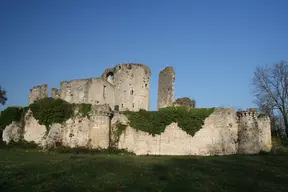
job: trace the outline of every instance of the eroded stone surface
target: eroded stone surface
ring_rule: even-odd
[[[175,72],[173,68],[174,67],[166,67],[166,68],[162,70],[159,74],[158,85],[158,109],[167,107],[172,106],[172,105],[174,101],[174,90]]]
[[[124,131],[119,137],[114,137],[113,128],[117,122],[124,124],[128,124],[129,122],[126,116],[120,113],[115,113],[111,120],[112,111],[108,105],[93,106],[88,118],[77,115],[61,124],[52,124],[49,128],[47,133],[45,125],[40,125],[36,119],[32,116],[30,109],[25,116],[24,139],[29,142],[34,142],[45,147],[54,147],[58,142],[65,146],[70,147],[108,148],[114,142],[113,146],[122,149],[126,149],[139,155],[199,155],[203,156],[214,155],[228,155],[237,153],[244,154],[256,154],[262,151],[270,152],[272,146],[271,139],[270,121],[268,117],[258,118],[254,112],[245,112],[237,113],[232,109],[216,109],[209,117],[205,119],[204,124],[200,130],[196,132],[194,136],[189,135],[179,127],[177,123],[173,123],[166,127],[165,131],[159,135],[152,136],[148,133],[137,130],[129,126]],[[17,141],[21,136],[21,129],[19,124],[13,122],[11,125],[7,126],[3,132],[3,139],[6,143],[12,140]]]
[[[10,125],[6,126],[7,127],[3,130],[2,137],[3,141],[7,143],[10,143],[11,141],[18,142],[21,138],[22,134],[22,130],[20,124],[16,122],[12,122]]]
[[[32,113],[30,109],[26,114],[25,117],[24,135],[24,140],[28,141],[29,142],[34,142],[37,144],[41,144],[43,139],[46,134],[47,130],[45,125],[40,125],[36,119],[34,118]]]
[[[215,112],[205,119],[205,123],[202,128],[193,136],[189,135],[178,126],[177,123],[173,123],[166,127],[165,131],[159,135],[153,136],[148,133],[142,131],[138,131],[128,126],[125,132],[120,137],[119,148],[126,149],[140,155],[152,154],[155,155],[201,155],[205,156],[210,155],[222,155],[235,154],[237,151],[237,137],[238,129],[235,112],[233,109],[216,109]]]

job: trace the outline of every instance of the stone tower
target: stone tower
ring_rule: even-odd
[[[167,107],[172,106],[172,104],[174,101],[174,90],[175,72],[173,68],[174,67],[167,67],[159,73],[158,88],[158,109]]]
[[[151,73],[150,68],[142,64],[136,64],[131,63],[127,64],[119,64],[115,66],[114,71],[113,77],[113,81],[115,92],[115,106],[118,106],[119,111],[131,110],[129,111],[138,111],[141,109],[149,110],[150,94],[150,79]]]

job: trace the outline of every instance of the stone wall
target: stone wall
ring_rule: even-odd
[[[70,103],[87,103],[88,99],[88,95],[89,81],[92,81],[89,79],[78,79],[80,80],[62,81],[60,84],[60,98]]]
[[[112,108],[113,108],[115,104],[114,93],[114,87],[108,82],[107,81],[100,78],[91,78],[89,79],[82,79],[78,80],[66,81],[61,82],[60,89],[60,98],[70,103],[89,103],[95,105],[109,104]]]
[[[114,69],[114,73],[115,99],[115,104],[119,106],[119,110],[122,111],[128,110],[133,111],[137,111],[141,109],[149,110],[150,86],[150,77],[151,73],[149,68],[147,66],[140,64],[118,64]]]
[[[237,153],[237,140],[238,126],[236,120],[236,115],[234,109],[216,109],[205,121],[204,125],[202,127],[193,137],[189,135],[178,126],[177,123],[173,123],[166,127],[165,131],[159,135],[153,136],[148,133],[142,131],[138,131],[128,126],[124,133],[120,137],[118,147],[121,149],[126,149],[135,153],[138,155],[144,155],[148,154],[153,155],[199,155],[203,156],[214,155],[228,155]],[[125,118],[118,115],[119,122],[125,123]]]
[[[5,142],[16,141],[22,137],[18,134],[23,134],[23,138],[27,141],[32,141],[44,147],[51,146],[55,146],[57,142],[68,147],[107,148],[110,146],[121,149],[125,149],[138,155],[198,155],[202,156],[239,154],[256,154],[262,151],[270,152],[272,146],[271,139],[270,121],[268,117],[259,117],[253,112],[236,112],[232,109],[217,108],[210,116],[205,119],[204,124],[200,130],[196,132],[193,137],[181,129],[175,121],[166,127],[165,131],[158,135],[153,136],[148,133],[130,127],[127,117],[120,113],[115,113],[111,120],[113,112],[107,103],[106,105],[93,105],[88,117],[82,117],[76,108],[74,116],[61,124],[56,123],[48,127],[39,124],[30,110],[26,114],[24,120],[24,127],[22,128],[20,124],[14,122],[5,128],[2,135]],[[117,121],[127,125],[126,129],[118,136],[115,131]]]
[[[257,117],[257,122],[259,129],[259,136],[260,142],[259,140],[260,146],[261,151],[268,152],[272,149],[271,131],[271,123],[270,118],[266,117],[267,116]]]
[[[167,107],[172,106],[172,105],[174,101],[174,89],[175,73],[174,69],[171,67],[167,67],[159,73],[158,86],[158,109]]]
[[[268,117],[264,117],[258,118],[258,114],[254,111],[249,110],[247,111],[241,111],[237,112],[237,120],[239,125],[238,128],[238,153],[241,154],[253,154],[258,153],[261,151],[266,151],[266,152],[270,151],[272,146],[271,135],[270,119]]]
[[[109,147],[109,141],[110,121],[112,113],[111,108],[107,105],[94,105],[89,115],[91,118],[80,116],[75,110],[75,115],[62,124],[56,123],[48,127],[44,125],[40,125],[37,120],[33,116],[33,114],[30,109],[25,115],[24,120],[24,126],[22,129],[19,123],[14,122],[10,125],[5,128],[2,135],[5,142],[8,143],[13,140],[17,142],[23,136],[23,140],[30,142],[34,142],[40,146],[44,147],[51,146],[56,146],[56,143],[62,143],[63,146],[72,147],[70,148],[78,147],[101,148],[105,149]]]
[[[47,84],[43,84],[41,85],[35,86],[30,89],[29,100],[29,104],[33,103],[38,100],[45,98],[49,97],[48,96],[48,86]]]
[[[95,105],[109,104],[112,109],[117,108],[121,111],[129,110],[132,111],[137,111],[141,109],[149,110],[150,94],[150,79],[151,73],[150,68],[142,64],[137,64],[132,63],[128,64],[120,64],[112,68],[106,69],[100,78],[77,79],[69,81],[64,81],[60,82],[60,92],[55,88],[51,88],[51,98],[60,98],[70,103],[89,103]],[[47,85],[33,87],[30,91],[29,104],[37,100],[48,97],[48,92]]]
[[[51,88],[51,97],[55,99],[61,98],[60,97],[60,96],[59,92],[57,88]]]

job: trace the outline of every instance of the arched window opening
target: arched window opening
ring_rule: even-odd
[[[108,72],[110,73],[107,73],[107,78],[106,79],[109,83],[113,84],[114,80],[114,74],[112,72]]]
[[[130,92],[130,95],[133,95],[134,93],[134,91],[132,89]]]

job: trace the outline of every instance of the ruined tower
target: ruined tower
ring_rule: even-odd
[[[158,88],[158,109],[167,107],[172,106],[172,104],[174,101],[174,90],[175,72],[173,68],[174,67],[167,67],[159,73]]]
[[[29,100],[29,104],[31,104],[38,100],[45,98],[49,97],[48,96],[48,84],[43,84],[35,86],[30,89]]]
[[[149,110],[150,90],[150,79],[151,73],[150,68],[142,64],[136,64],[130,63],[128,64],[119,64],[114,67],[114,72],[113,76],[114,78],[113,82],[115,91],[115,105],[119,107],[119,111],[131,110],[129,111],[138,111],[141,109]]]

